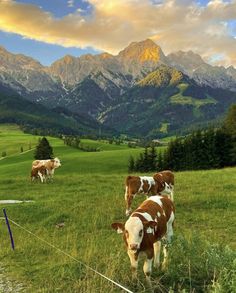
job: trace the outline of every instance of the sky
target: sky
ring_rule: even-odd
[[[150,38],[158,44],[166,54],[180,50],[185,51],[191,50],[199,54],[208,62],[214,65],[232,66],[236,67],[236,0],[111,0],[0,0],[0,45],[13,53],[21,53],[35,58],[44,65],[48,65],[67,54],[77,56],[88,53],[95,54],[105,51],[115,55],[130,43],[134,41],[140,41]]]

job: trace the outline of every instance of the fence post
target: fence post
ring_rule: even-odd
[[[6,222],[6,224],[8,228],[8,230],[11,242],[11,246],[14,251],[15,247],[13,237],[10,226],[8,218],[6,212],[5,208],[4,207],[3,211]]]

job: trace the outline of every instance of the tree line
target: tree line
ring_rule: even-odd
[[[154,146],[146,147],[136,160],[131,156],[128,163],[128,168],[129,172],[137,171],[142,172],[156,171],[166,169],[170,169],[175,171],[186,170],[194,170],[218,168],[222,168],[228,166],[232,166],[236,165],[236,105],[233,105],[230,109],[222,127],[216,129],[212,128],[204,130],[197,130],[184,137],[179,137],[171,141],[166,149],[157,153]]]
[[[87,145],[81,143],[80,137],[78,136],[67,136],[63,135],[62,138],[64,142],[64,144],[81,150],[83,151],[90,152],[99,152],[100,150],[100,148]]]

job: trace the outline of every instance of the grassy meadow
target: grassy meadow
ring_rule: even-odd
[[[18,153],[19,137],[26,145],[34,139],[36,143],[39,138],[21,133],[18,129],[8,130],[6,146],[12,149],[12,155],[0,161],[0,199],[32,200],[35,202],[0,206],[6,208],[8,217],[57,247],[121,284],[134,292],[149,292],[142,270],[142,260],[139,267],[139,282],[132,281],[129,261],[122,238],[110,226],[113,221],[125,221],[124,188],[123,184],[127,171],[127,164],[130,154],[136,156],[140,152],[139,148],[132,149],[124,145],[111,145],[105,142],[93,142],[85,139],[84,144],[94,144],[101,148],[100,152],[84,152],[64,145],[60,139],[48,138],[54,149],[54,154],[62,160],[62,167],[56,170],[54,182],[45,184],[31,183],[29,179],[33,150],[22,154]],[[236,212],[236,167],[219,170],[187,172],[176,172],[175,196],[176,210],[175,234],[170,251],[169,266],[165,272],[153,270],[153,292],[193,292],[230,293],[236,292]],[[4,221],[0,221],[0,266],[11,280],[21,283],[24,288],[19,292],[83,292],[122,292],[119,288],[92,272],[84,266],[43,243],[17,226],[11,225],[16,247],[15,251],[11,250],[9,237]],[[133,204],[136,206],[145,198],[141,196],[136,198]],[[57,229],[56,224],[65,223],[64,227]],[[1,136],[1,147],[5,144]]]

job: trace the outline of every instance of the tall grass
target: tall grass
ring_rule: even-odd
[[[135,292],[149,292],[142,270],[141,261],[138,273],[140,281],[134,282],[131,278],[129,260],[121,237],[110,228],[111,223],[116,220],[125,221],[124,186],[128,157],[132,151],[134,155],[138,150],[125,148],[103,151],[96,153],[84,153],[66,146],[57,141],[54,147],[55,154],[62,158],[62,167],[55,172],[55,179],[52,184],[29,183],[29,173],[32,157],[30,153],[6,158],[0,162],[0,199],[30,199],[36,202],[5,206],[9,217],[32,232],[81,261]],[[236,168],[228,168],[219,170],[176,173],[175,201],[176,209],[175,235],[169,251],[169,263],[167,271],[154,270],[152,277],[154,292],[180,292],[235,293],[236,271],[235,263],[236,233],[236,199],[235,195],[236,183]],[[15,226],[11,224],[17,250],[11,251],[8,233],[4,221],[0,221],[0,264],[11,279],[16,280],[24,287],[23,292],[121,292],[121,290],[75,261],[64,255]],[[141,196],[134,199],[134,208],[145,198]],[[57,229],[57,223],[65,223],[64,227]]]

